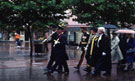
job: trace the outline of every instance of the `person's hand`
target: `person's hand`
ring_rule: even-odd
[[[106,53],[104,52],[101,54],[104,56],[106,56]]]
[[[87,51],[87,47],[84,47],[84,50]]]
[[[76,49],[78,50],[80,47],[78,45]]]
[[[44,39],[41,44],[45,43],[47,40],[48,39]]]
[[[43,42],[46,42],[47,40],[48,39],[44,39]]]

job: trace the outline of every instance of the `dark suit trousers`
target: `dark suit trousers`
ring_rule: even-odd
[[[86,50],[82,50],[81,59],[80,59],[78,64],[77,66],[79,69],[84,59],[85,51]]]
[[[54,60],[52,59],[50,59],[47,66],[48,69],[51,69],[52,65],[54,62]]]
[[[103,70],[107,72],[107,73],[111,73],[111,63],[112,62],[108,63],[108,67],[104,67],[104,61],[105,63],[104,58],[105,57],[101,57],[100,60],[99,58],[95,68],[95,73],[99,73]]]
[[[52,70],[53,71],[55,71],[58,66],[58,70],[61,66],[61,70],[63,66],[64,67],[64,71],[67,72],[69,72],[69,69],[66,61],[62,61],[61,63],[57,62],[53,65]],[[59,66],[60,66],[60,67],[59,68]]]

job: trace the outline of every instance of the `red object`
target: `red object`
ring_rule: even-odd
[[[62,35],[68,27],[70,25],[67,24],[63,31],[63,33],[59,35],[59,36],[57,40],[59,40]]]
[[[81,29],[86,30],[86,27],[81,27]]]

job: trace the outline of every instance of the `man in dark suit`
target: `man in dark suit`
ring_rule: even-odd
[[[105,34],[105,28],[103,27],[99,27],[98,30],[99,37],[97,45],[98,49],[98,54],[97,55],[98,57],[97,62],[94,73],[91,75],[100,75],[101,70],[102,71],[106,71],[107,72],[102,75],[109,76],[111,75],[111,48],[110,44],[109,39]]]
[[[56,70],[57,66],[61,66],[64,67],[64,71],[65,73],[69,73],[69,69],[67,63],[68,57],[66,51],[66,42],[67,44],[66,38],[63,33],[63,28],[59,27],[57,33],[58,31],[58,36],[56,40],[53,41],[55,41],[53,46],[54,50],[55,59],[54,57],[55,63],[52,67],[52,68],[50,72],[52,72]]]
[[[81,51],[82,51],[81,57],[78,64],[77,63],[77,67],[73,67],[79,70],[82,63],[84,59],[85,52],[85,48],[88,42],[89,38],[89,34],[87,34],[86,29],[87,28],[82,28],[82,32],[83,34],[81,38],[81,41],[79,47],[77,47],[77,48],[81,47]]]
[[[51,69],[53,63],[54,63],[55,56],[54,52],[55,53],[53,45],[54,45],[54,40],[56,40],[58,36],[58,33],[56,32],[57,30],[57,26],[55,25],[50,25],[52,31],[51,42],[52,43],[51,46],[51,54],[50,59],[47,65],[47,68],[44,70],[48,70],[47,71]]]
[[[119,42],[120,49],[124,58],[122,59],[124,60],[119,61],[118,65],[118,69],[122,70],[123,71],[125,67],[126,63],[126,38],[125,34],[120,34],[119,39],[120,37],[120,44]]]

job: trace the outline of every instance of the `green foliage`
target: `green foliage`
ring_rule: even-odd
[[[72,13],[77,16],[77,18],[73,20],[80,22],[81,23],[86,23],[93,26],[100,26],[104,24],[113,24],[122,27],[131,27],[129,26],[135,24],[135,1],[133,0],[9,0],[1,0],[0,3],[0,27],[3,28],[11,27],[12,28],[17,27],[17,28],[21,27],[26,24],[33,27],[33,29],[43,28],[46,27],[52,23],[57,24],[60,22],[60,19],[68,18],[65,15],[65,11],[68,9],[72,9]]]
[[[112,24],[116,25],[120,27],[129,27],[134,24],[135,24],[135,1],[133,0],[75,0],[78,1],[74,3],[73,5],[72,12],[74,13],[72,14],[77,16],[77,20],[76,18],[75,20],[81,23],[86,23],[92,26],[100,26],[106,24]]]
[[[33,29],[42,28],[46,27],[48,25],[53,24],[51,23],[56,24],[60,22],[60,19],[62,19],[66,18],[65,13],[65,11],[69,8],[68,4],[70,4],[65,0],[9,0],[11,1],[7,0],[1,0],[0,3],[1,7],[0,5],[0,15],[3,15],[0,18],[0,26],[6,27],[5,26],[5,25],[7,26],[14,27],[18,28],[23,26],[27,24],[28,25],[33,27]],[[37,26],[39,27],[36,27]]]

